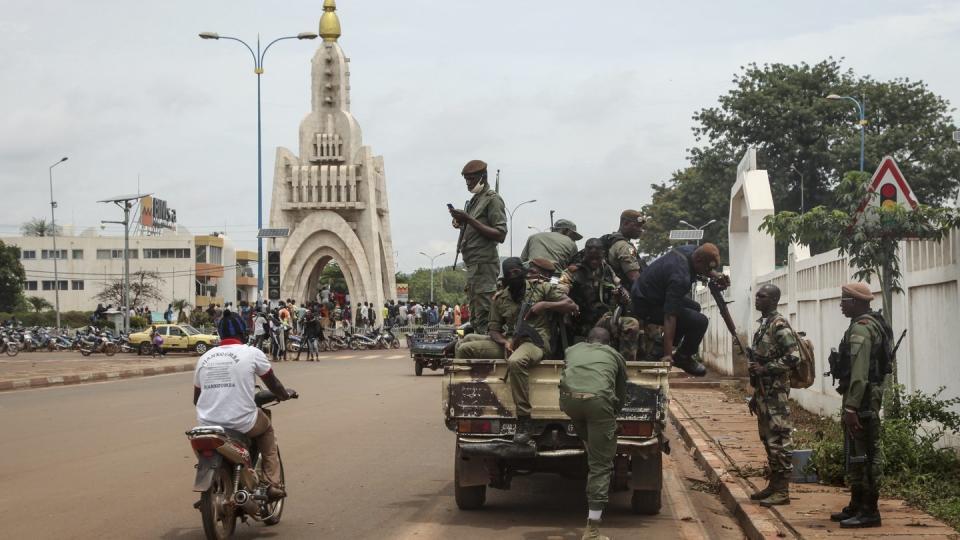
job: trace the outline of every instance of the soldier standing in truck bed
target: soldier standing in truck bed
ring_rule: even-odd
[[[750,495],[751,500],[757,500],[764,506],[789,504],[789,480],[792,469],[792,427],[789,410],[790,371],[800,361],[797,341],[787,321],[777,310],[781,294],[780,289],[771,283],[759,287],[755,296],[755,308],[762,313],[758,329],[753,337],[750,373],[759,379],[750,403],[750,411],[757,416],[759,434],[767,454],[770,471],[770,477],[767,487]]]
[[[582,540],[594,540],[609,539],[598,532],[603,510],[607,503],[614,458],[617,450],[616,417],[626,402],[626,384],[627,376],[625,360],[618,352],[609,346],[610,335],[604,328],[596,327],[591,329],[585,341],[567,349],[565,357],[566,363],[560,379],[560,409],[571,418],[576,434],[583,442],[587,451],[588,469],[586,489],[588,505],[588,521]]]
[[[507,233],[507,221],[504,202],[496,192],[489,188],[487,176],[487,164],[480,160],[472,160],[465,165],[462,172],[467,188],[473,195],[463,210],[450,209],[454,227],[462,230],[457,248],[462,255],[467,272],[465,289],[470,307],[472,327],[475,333],[486,334],[491,300],[496,287],[499,258],[497,244],[503,243]]]
[[[578,252],[576,242],[583,238],[577,231],[577,225],[568,219],[558,219],[549,231],[540,232],[532,235],[528,238],[521,254],[521,260],[526,261],[539,258],[555,261],[558,271],[562,271]]]
[[[635,361],[637,356],[640,329],[639,322],[634,318],[622,315],[615,324],[613,317],[614,310],[619,306],[629,307],[630,301],[629,293],[620,285],[620,281],[604,258],[605,253],[602,241],[592,237],[585,244],[582,261],[569,265],[562,273],[559,282],[560,288],[579,306],[579,317],[573,320],[573,332],[576,340],[584,340],[593,327],[600,326],[604,328],[614,337],[613,343],[627,361]]]

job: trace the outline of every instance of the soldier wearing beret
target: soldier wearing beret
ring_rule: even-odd
[[[639,322],[634,318],[622,315],[617,322],[613,320],[613,313],[619,305],[629,309],[630,299],[629,294],[606,261],[602,240],[592,237],[586,242],[581,261],[569,265],[562,273],[558,285],[579,306],[579,316],[572,321],[574,336],[582,341],[595,326],[604,327],[613,337],[612,342],[627,361],[637,360],[640,330]]]
[[[465,291],[467,295],[471,314],[471,322],[474,332],[482,334],[486,333],[492,296],[496,288],[499,258],[497,244],[503,243],[507,233],[507,221],[504,202],[496,192],[489,188],[486,163],[480,160],[472,160],[465,165],[462,172],[468,191],[474,195],[466,204],[464,210],[450,209],[454,228],[461,229],[457,249],[461,253],[467,272]]]
[[[868,286],[862,283],[843,285],[840,307],[843,315],[851,319],[851,323],[844,335],[838,350],[842,365],[838,390],[842,395],[842,422],[845,430],[848,471],[851,492],[850,503],[839,512],[831,514],[831,520],[839,521],[842,528],[878,527],[882,524],[878,508],[879,491],[882,481],[882,457],[879,445],[880,415],[885,378],[891,372],[893,359],[890,350],[892,331],[880,313],[870,309],[873,295]]]
[[[578,249],[576,242],[583,238],[577,231],[576,223],[566,219],[557,219],[550,231],[540,232],[532,235],[528,238],[521,254],[521,259],[527,261],[537,258],[549,259],[556,262],[558,272],[564,269],[577,253]]]
[[[637,251],[630,241],[640,237],[646,219],[641,212],[634,210],[624,210],[620,217],[620,225],[617,231],[606,236],[606,242],[609,247],[607,257],[607,261],[623,284],[629,289],[639,276],[641,269],[640,262]]]
[[[529,370],[541,362],[545,355],[550,355],[553,328],[552,313],[576,313],[577,307],[557,286],[549,281],[555,267],[552,260],[534,259],[526,271],[520,258],[512,257],[503,261],[503,288],[494,295],[490,314],[489,337],[467,336],[456,348],[456,358],[507,358],[507,382],[511,389],[517,420],[514,442],[524,446],[531,443],[530,430],[531,406],[529,392]],[[528,308],[522,321],[520,314],[525,304]]]

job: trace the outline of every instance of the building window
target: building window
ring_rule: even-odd
[[[36,251],[34,250],[24,250],[21,255],[23,260],[24,259],[35,259],[36,257]]]
[[[51,280],[42,280],[42,290],[47,291],[54,290],[54,285],[55,281]],[[68,290],[67,286],[68,282],[65,280],[59,280],[59,290]]]
[[[209,262],[213,264],[222,264],[222,247],[214,246],[209,246],[210,253]]]
[[[84,290],[84,281],[82,280],[71,280],[71,289],[74,290]]]
[[[175,258],[190,258],[190,250],[186,249],[172,248],[168,249],[152,248],[144,248],[143,251],[144,259]]]
[[[72,259],[79,260],[83,259],[83,250],[81,249],[73,249],[72,252]]]
[[[38,285],[37,281],[25,281],[24,284],[24,290],[30,291],[34,291],[38,290]]]
[[[107,249],[97,249],[96,254],[96,258],[99,260],[106,260],[111,259],[111,250]]]
[[[97,249],[97,259],[123,259],[123,249]],[[129,250],[129,259],[138,259],[139,252],[136,248]]]
[[[196,256],[195,263],[207,263],[207,246],[196,246]]]
[[[45,250],[41,250],[41,259],[52,259],[56,258],[62,260],[67,258],[67,250]]]

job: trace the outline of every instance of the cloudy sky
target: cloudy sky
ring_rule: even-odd
[[[547,227],[550,209],[577,222],[585,236],[612,231],[620,210],[649,202],[650,187],[685,165],[686,151],[693,143],[691,115],[728,90],[732,76],[747,62],[816,62],[830,56],[846,58],[845,65],[881,80],[900,77],[923,80],[952,103],[960,102],[960,1],[674,1],[340,0],[341,45],[351,60],[353,113],[363,129],[364,141],[385,158],[396,252],[401,271],[426,265],[419,251],[453,253],[455,239],[444,204],[462,205],[467,196],[458,173],[465,161],[480,157],[501,171],[501,192],[509,208],[524,200],[538,199],[516,212],[514,250],[519,251],[531,227]],[[49,215],[47,167],[65,154],[70,160],[54,170],[59,221],[83,229],[120,216],[95,200],[140,189],[156,193],[178,211],[180,223],[196,233],[225,230],[241,247],[256,247],[256,82],[249,53],[235,42],[199,40],[197,32],[208,30],[253,41],[317,30],[322,0],[168,0],[148,3],[119,0],[3,0],[0,40],[5,59],[0,75],[0,189],[3,193],[0,235],[13,235],[24,220]],[[298,124],[309,109],[309,61],[320,41],[285,41],[268,52],[263,79],[264,185],[271,186],[275,146],[296,149]]]

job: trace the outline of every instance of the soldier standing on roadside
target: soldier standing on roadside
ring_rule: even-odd
[[[462,172],[467,188],[473,195],[463,210],[450,209],[454,228],[462,229],[457,249],[461,253],[467,272],[465,289],[470,307],[473,332],[481,334],[486,334],[492,296],[496,288],[499,258],[497,244],[503,243],[507,233],[507,221],[504,202],[496,192],[489,188],[487,176],[487,164],[480,160],[472,160],[465,165]]]
[[[842,528],[880,527],[881,519],[878,509],[879,492],[882,481],[882,457],[879,445],[880,415],[885,377],[890,373],[892,360],[889,351],[892,332],[880,313],[872,311],[870,305],[873,295],[868,286],[861,282],[842,286],[841,312],[852,321],[839,346],[840,363],[847,367],[841,371],[838,391],[842,393],[842,421],[847,439],[848,474],[851,491],[851,500],[847,507],[831,515],[831,521],[839,521]]]
[[[539,258],[555,261],[557,266],[558,272],[563,270],[578,252],[576,242],[583,238],[577,231],[577,225],[568,219],[558,219],[549,231],[540,232],[532,235],[528,238],[521,254],[521,260],[526,261]]]
[[[789,480],[792,469],[792,426],[789,415],[790,370],[799,362],[798,346],[793,332],[788,323],[776,310],[782,293],[776,285],[768,284],[760,287],[755,295],[755,307],[762,315],[759,328],[753,336],[750,367],[750,373],[759,379],[750,402],[750,411],[757,416],[759,435],[767,454],[770,473],[768,485],[764,489],[752,494],[749,498],[760,501],[761,506],[768,506],[789,504]]]
[[[619,230],[606,236],[609,247],[607,256],[609,264],[624,286],[629,290],[633,283],[639,277],[641,269],[637,250],[629,241],[640,237],[646,219],[641,212],[634,210],[625,210],[621,213]]]
[[[637,356],[640,329],[638,320],[624,316],[619,318],[617,328],[613,328],[613,313],[619,304],[629,308],[630,300],[629,293],[620,285],[620,281],[604,258],[605,254],[602,241],[594,237],[586,241],[582,261],[567,267],[561,275],[559,286],[580,308],[580,316],[573,321],[575,338],[585,339],[593,327],[598,326],[605,328],[611,335],[617,337],[613,341],[614,345],[624,357],[626,361],[635,361]]]
[[[607,502],[614,459],[617,449],[616,416],[626,402],[626,365],[623,357],[609,345],[610,335],[604,328],[596,327],[591,329],[586,341],[568,348],[565,355],[565,364],[560,381],[560,407],[571,419],[578,437],[583,441],[587,452],[588,470],[586,493],[588,502],[588,522],[581,540],[610,540],[605,536],[600,535],[599,530],[603,510]]]

